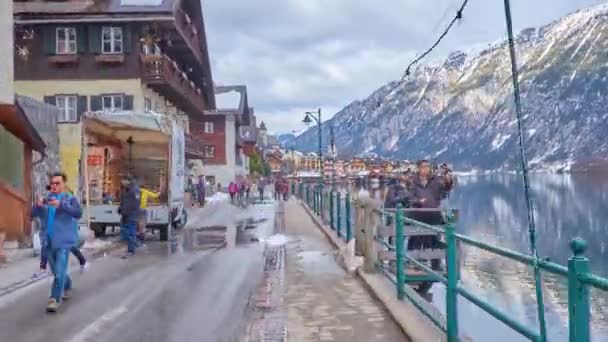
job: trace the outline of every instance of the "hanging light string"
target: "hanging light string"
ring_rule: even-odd
[[[463,11],[467,5],[469,0],[464,0],[460,7],[457,11],[455,16],[443,32],[430,48],[416,58],[408,65],[402,78],[402,81],[411,74],[411,68],[414,66],[431,53],[447,35],[450,31],[456,22],[462,19]]]

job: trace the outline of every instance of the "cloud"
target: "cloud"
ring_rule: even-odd
[[[462,0],[255,0],[205,0],[203,6],[207,36],[215,81],[219,84],[247,84],[251,102],[259,117],[267,123],[270,131],[287,132],[300,129],[300,119],[293,120],[291,115],[322,106],[329,117],[352,101],[363,98],[387,82],[399,78],[409,61],[418,53],[429,46],[454,15]],[[449,51],[505,37],[503,1],[470,1],[462,21],[430,58],[443,58]],[[540,25],[578,8],[600,2],[596,0],[513,0],[513,10],[516,29]]]

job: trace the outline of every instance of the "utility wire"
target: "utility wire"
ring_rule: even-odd
[[[461,20],[462,18],[463,11],[468,3],[468,0],[464,0],[460,7],[457,11],[455,16],[443,32],[430,48],[413,60],[407,67],[404,76],[402,77],[402,81],[408,76],[409,76],[411,72],[411,68],[418,63],[432,52],[447,35],[457,21]]]

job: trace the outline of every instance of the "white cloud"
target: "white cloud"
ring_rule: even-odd
[[[300,118],[294,120],[292,115],[321,106],[331,115],[352,101],[363,98],[388,81],[398,79],[413,56],[429,46],[453,16],[462,0],[255,0],[205,0],[203,6],[207,36],[215,82],[221,84],[247,84],[250,104],[255,107],[259,118],[267,122],[269,130],[283,132],[301,129]],[[430,58],[440,58],[452,50],[504,37],[504,14],[501,1],[472,1],[465,12],[463,20]],[[514,21],[517,29],[540,25],[578,8],[600,2],[593,0],[513,0]]]

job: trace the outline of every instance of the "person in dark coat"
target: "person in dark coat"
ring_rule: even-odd
[[[197,188],[197,199],[199,203],[200,206],[203,207],[205,203],[206,187],[205,179],[203,175],[199,175],[198,179]]]
[[[445,223],[439,209],[441,201],[452,188],[452,180],[450,174],[444,175],[433,175],[431,171],[431,164],[426,160],[421,160],[417,162],[418,171],[412,182],[410,192],[410,198],[413,208],[432,209],[437,209],[437,211],[415,211],[407,213],[409,218],[432,225],[441,225]],[[417,248],[415,247],[421,245],[425,248],[438,248],[442,245],[437,236],[430,238],[426,237],[415,238],[411,238],[408,244],[408,249]],[[438,269],[437,263],[434,259],[432,265],[433,269]]]
[[[118,212],[121,216],[121,239],[127,241],[127,253],[123,258],[134,255],[137,246],[136,235],[137,222],[140,216],[140,204],[141,200],[140,195],[140,190],[137,184],[135,177],[131,176],[127,176],[122,182],[122,188]]]

